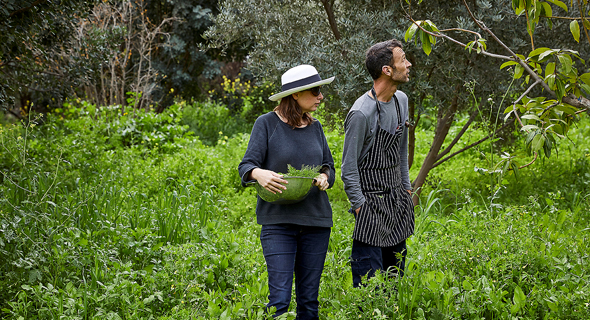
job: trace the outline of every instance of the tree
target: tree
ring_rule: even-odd
[[[216,12],[217,0],[112,0],[106,1],[90,0],[2,0],[0,12],[0,103],[4,109],[18,117],[27,113],[32,105],[40,111],[62,106],[66,97],[78,97],[99,104],[132,104],[139,107],[147,107],[157,103],[159,112],[173,102],[173,98],[177,96],[185,99],[202,98],[201,91],[208,86],[207,81],[220,74],[223,61],[234,58],[221,57],[213,51],[207,53],[199,49],[199,44],[203,42],[202,34],[211,24],[211,18]],[[241,59],[245,54],[230,47],[229,53]]]
[[[512,116],[526,134],[526,149],[534,155],[534,159],[526,165],[520,166],[516,158],[507,154],[496,166],[504,172],[508,170],[517,170],[534,162],[540,154],[550,157],[552,149],[557,149],[556,138],[562,138],[566,135],[570,125],[578,113],[586,112],[590,113],[590,73],[579,74],[576,64],[585,69],[585,62],[578,52],[562,48],[552,49],[545,47],[535,47],[535,30],[540,24],[542,18],[546,19],[547,27],[551,29],[553,25],[552,19],[571,20],[569,28],[575,41],[580,42],[579,19],[582,23],[589,45],[588,31],[590,24],[583,14],[587,8],[578,1],[578,11],[573,13],[573,17],[554,17],[550,3],[565,11],[569,11],[567,5],[558,0],[538,1],[512,0],[512,9],[517,19],[524,16],[526,20],[525,28],[530,39],[531,51],[525,56],[514,51],[472,11],[466,0],[462,0],[466,14],[485,35],[495,42],[496,48],[488,50],[488,40],[478,32],[460,27],[441,30],[430,20],[416,21],[409,15],[413,23],[407,31],[404,39],[408,40],[415,37],[417,43],[419,38],[424,52],[429,55],[438,38],[442,38],[461,47],[487,57],[506,60],[498,69],[514,66],[513,79],[521,79],[526,74],[522,93],[505,110],[505,120]],[[449,32],[460,32],[474,35],[475,39],[468,43],[464,43],[448,35]],[[428,173],[423,166],[414,183],[420,185]],[[424,162],[433,161],[438,152],[431,149]],[[507,55],[490,52],[493,50],[507,53]],[[532,93],[538,96],[533,98],[527,96]],[[536,85],[542,88],[533,92]],[[524,52],[528,51],[526,47],[520,49]]]
[[[325,76],[336,75],[336,81],[325,89],[331,98],[326,107],[336,119],[343,119],[355,99],[370,88],[371,80],[364,67],[364,51],[373,44],[391,38],[404,39],[408,21],[404,11],[423,14],[422,20],[432,19],[449,24],[459,23],[462,29],[473,29],[477,24],[466,17],[466,7],[461,3],[431,0],[413,4],[409,10],[396,1],[329,1],[300,0],[292,2],[278,1],[249,1],[226,0],[220,3],[220,13],[215,19],[215,24],[204,34],[210,41],[209,47],[218,48],[239,44],[248,49],[247,67],[261,78],[277,83],[282,73],[292,66],[303,63],[313,64]],[[410,112],[412,125],[410,129],[410,164],[413,160],[414,133],[425,117],[436,118],[435,134],[430,151],[414,184],[418,195],[430,171],[458,153],[450,151],[476,121],[489,125],[492,132],[489,137],[472,143],[463,150],[476,146],[491,137],[500,129],[512,130],[511,125],[495,120],[499,114],[503,97],[516,94],[519,83],[515,83],[482,55],[476,55],[450,41],[438,41],[434,51],[425,54],[421,47],[408,43],[404,49],[412,65],[411,81],[400,88],[410,96]],[[529,35],[521,20],[504,1],[478,1],[473,10],[478,16],[485,17],[488,24],[498,35],[512,40],[511,45],[518,49],[528,47]],[[537,27],[536,32],[542,35],[542,42],[556,43],[560,47],[575,47],[575,42],[545,28]],[[446,136],[459,113],[469,113],[469,121],[453,139]],[[588,47],[580,47],[579,52],[588,52]],[[491,51],[499,46],[489,43]],[[445,140],[452,140],[448,146],[444,145]],[[555,28],[561,27],[560,22],[555,22]]]
[[[33,100],[42,101],[44,106],[54,101],[62,101],[67,94],[71,94],[73,90],[84,79],[82,75],[84,71],[73,65],[62,63],[67,57],[63,49],[71,44],[71,36],[75,32],[77,24],[82,20],[93,5],[93,1],[73,0],[59,0],[55,1],[41,0],[3,0],[0,9],[0,108],[8,111],[18,118],[21,114],[13,110],[14,104],[19,105],[24,113],[28,112]]]

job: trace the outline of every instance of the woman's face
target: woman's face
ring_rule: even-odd
[[[306,90],[299,92],[293,94],[293,98],[296,100],[302,111],[302,113],[311,112],[315,111],[324,97],[320,91],[316,97],[311,90]]]

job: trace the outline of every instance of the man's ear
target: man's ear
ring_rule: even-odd
[[[293,93],[292,96],[294,100],[298,100],[298,93]]]
[[[382,69],[382,71],[385,75],[390,76],[391,76],[391,75],[388,69],[389,69],[388,66],[383,66]]]

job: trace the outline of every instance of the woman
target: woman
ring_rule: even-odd
[[[259,117],[254,124],[247,149],[243,159],[238,168],[243,184],[254,181],[273,193],[281,193],[286,187],[287,182],[281,173],[286,173],[288,163],[298,170],[304,165],[321,167],[314,182],[315,186],[303,201],[292,204],[273,204],[265,201],[258,197],[256,210],[257,222],[262,225],[260,237],[268,272],[269,298],[267,308],[276,307],[276,316],[287,312],[291,298],[291,290],[294,273],[297,308],[297,319],[318,319],[318,295],[320,279],[328,246],[332,222],[332,210],[325,190],[333,186],[335,178],[335,172],[333,160],[320,122],[310,116],[310,112],[315,111],[323,98],[319,86],[333,82],[334,77],[322,80],[314,67],[309,65],[300,65],[285,72],[282,77],[282,91],[270,97],[272,101],[282,100],[273,111]]]

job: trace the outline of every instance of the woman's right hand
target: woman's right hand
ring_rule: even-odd
[[[251,173],[251,178],[257,180],[260,185],[266,189],[274,194],[283,192],[281,191],[286,189],[285,183],[286,184],[289,182],[281,178],[284,176],[272,171],[258,168],[254,168]]]

